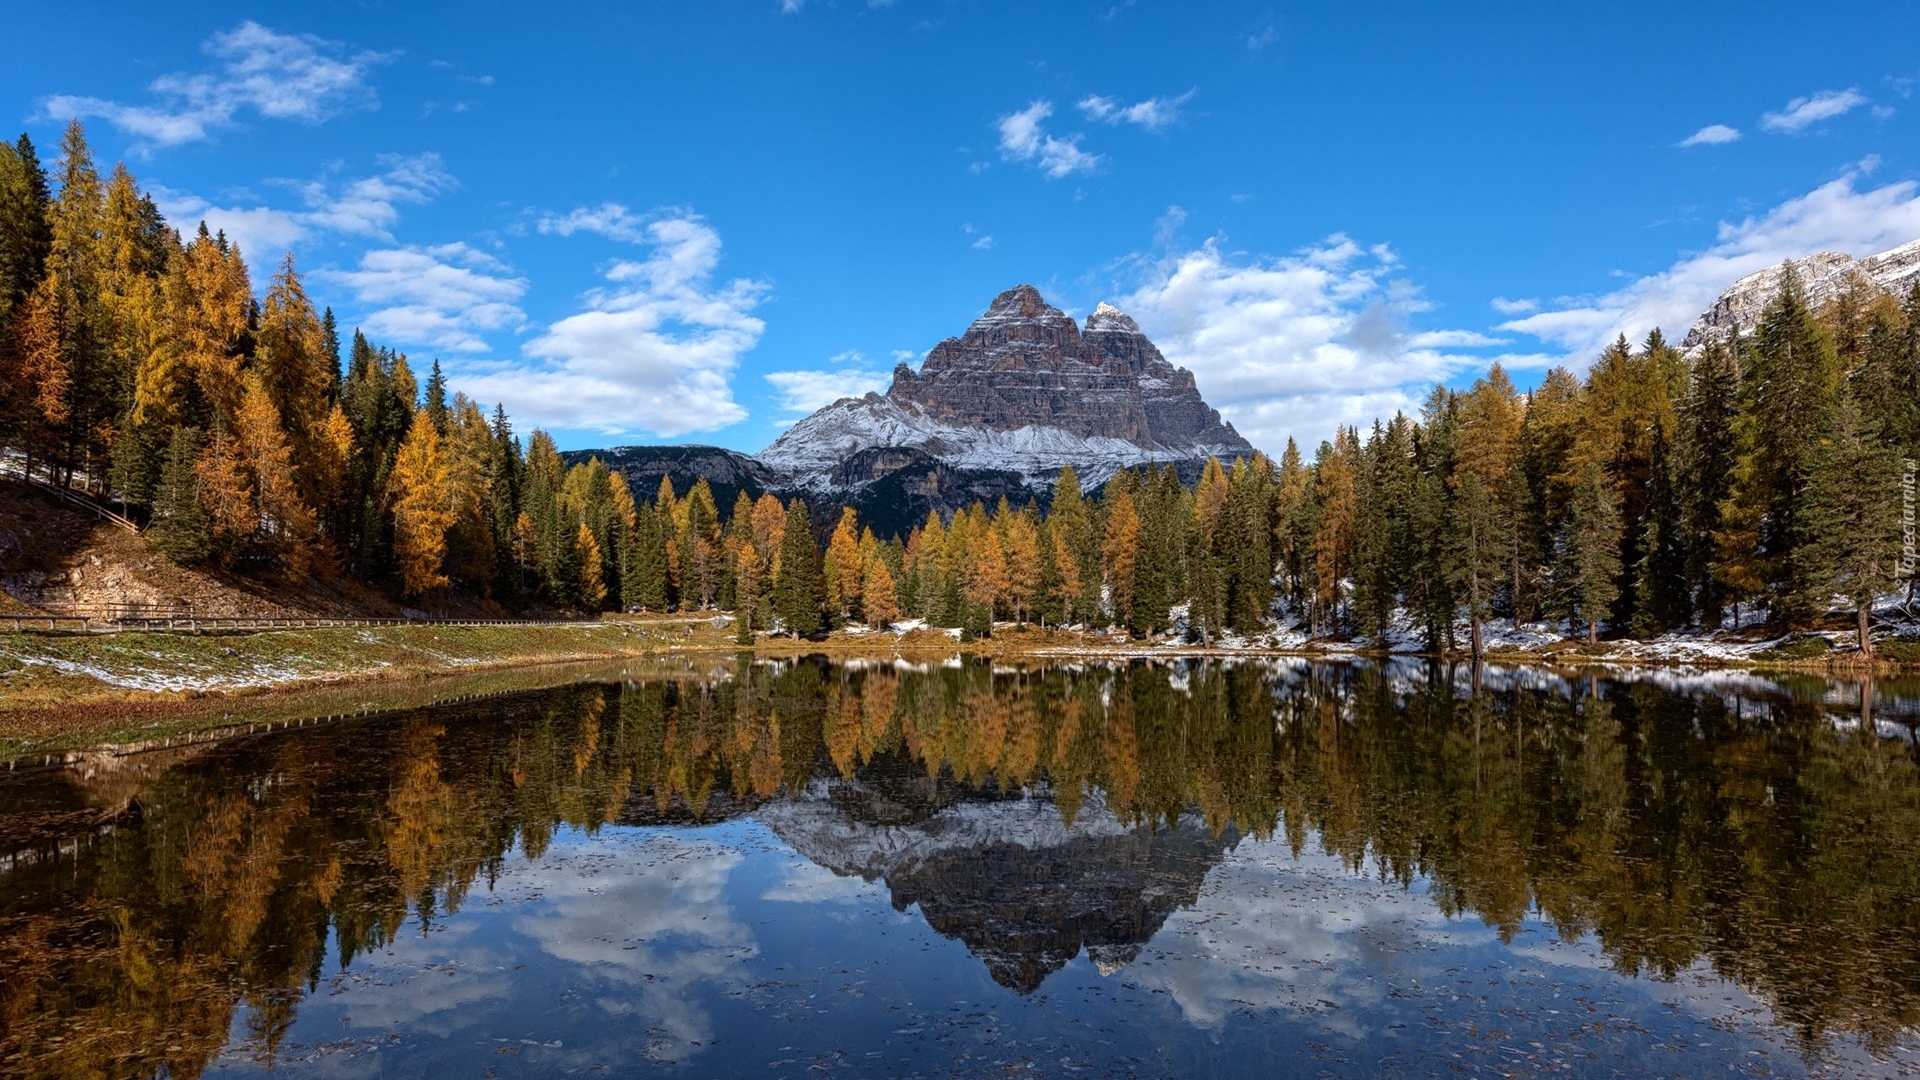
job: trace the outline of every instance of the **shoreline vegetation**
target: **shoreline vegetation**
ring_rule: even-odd
[[[1066,662],[1203,656],[1430,657],[1553,667],[1729,667],[1875,677],[1920,667],[1920,619],[1888,602],[1919,584],[1912,520],[1920,419],[1920,278],[1899,297],[1860,277],[1817,306],[1789,266],[1750,332],[1674,346],[1656,329],[1637,347],[1621,337],[1580,374],[1557,366],[1523,393],[1497,363],[1464,390],[1437,385],[1418,409],[1269,457],[1161,463],[1080,478],[1071,464],[1020,500],[936,507],[906,532],[881,536],[826,484],[718,501],[709,480],[663,475],[651,498],[596,456],[570,464],[544,430],[521,439],[505,412],[452,392],[441,369],[343,330],[309,294],[291,253],[253,267],[224,235],[170,227],[124,166],[103,174],[75,121],[50,172],[26,137],[0,151],[0,379],[0,467],[24,481],[0,533],[0,611],[164,611],[580,617],[579,623],[469,627],[430,624],[198,634],[0,635],[0,753],[84,732],[122,732],[141,711],[202,710],[201,698],[258,705],[257,696],[572,663],[711,654]],[[26,489],[117,507],[127,536]]]
[[[1134,638],[1123,631],[1008,624],[983,637],[913,625],[897,631],[841,630],[805,638],[763,633],[743,645],[729,613],[611,618],[569,625],[472,627],[425,625],[97,635],[0,632],[0,761],[32,765],[35,757],[69,760],[91,753],[145,751],[215,734],[555,686],[582,679],[687,673],[750,655],[758,661],[821,656],[846,661],[1067,663],[1279,658],[1325,661],[1389,659],[1471,665],[1467,649],[1432,654],[1337,640],[1244,641],[1198,645],[1171,638]],[[1524,647],[1487,644],[1481,655],[1485,665],[1540,667],[1559,672],[1629,668],[1815,675],[1871,679],[1920,674],[1920,665],[1889,641],[1871,659],[1831,643],[1845,631],[1767,637],[1756,632],[1745,643],[1697,638],[1706,651],[1681,652],[1657,642],[1556,640]]]

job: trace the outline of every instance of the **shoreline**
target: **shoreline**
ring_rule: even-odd
[[[846,660],[944,662],[960,657],[1041,664],[1204,659],[1285,659],[1319,662],[1406,660],[1471,665],[1466,653],[1439,654],[1318,644],[1205,646],[1119,639],[1106,633],[1010,626],[966,643],[945,630],[838,631],[817,640],[758,635],[752,647],[734,642],[729,619],[712,615],[611,619],[554,626],[466,628],[432,625],[164,634],[80,635],[0,632],[0,761],[16,766],[37,756],[73,756],[205,737],[209,731],[415,707],[498,693],[544,688],[606,673],[617,665],[646,666],[649,674],[669,674],[745,654],[768,660],[820,656]],[[1487,649],[1481,664],[1538,667],[1565,673],[1596,669],[1656,669],[1876,679],[1920,675],[1920,665],[1878,658],[1868,665],[1847,651],[1791,660],[1719,655],[1636,655],[1650,643],[1629,641],[1593,645],[1569,641],[1536,650]]]

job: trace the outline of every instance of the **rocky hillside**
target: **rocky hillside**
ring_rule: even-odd
[[[1888,251],[1859,260],[1840,252],[1823,251],[1792,262],[1810,301],[1817,306],[1839,293],[1856,274],[1876,288],[1902,298],[1920,279],[1920,240],[1914,240]],[[1734,331],[1743,334],[1753,331],[1764,309],[1777,293],[1784,266],[1774,266],[1745,276],[1733,284],[1701,315],[1681,343],[1686,349],[1704,345],[1710,338]]]
[[[888,392],[841,400],[799,422],[757,458],[788,487],[817,491],[840,490],[839,466],[860,452],[880,448],[912,448],[953,468],[1010,470],[1038,488],[1071,463],[1089,485],[1130,466],[1249,455],[1253,448],[1202,399],[1190,372],[1171,366],[1130,317],[1102,303],[1083,328],[1025,284],[1001,293],[963,335],[943,341],[931,350],[918,371],[899,364]]]

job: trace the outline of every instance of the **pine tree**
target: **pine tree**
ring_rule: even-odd
[[[1619,592],[1618,579],[1621,571],[1620,550],[1620,515],[1612,493],[1602,477],[1598,465],[1590,462],[1584,467],[1574,489],[1565,541],[1565,591],[1572,613],[1588,625],[1588,642],[1597,641],[1597,622],[1606,617]]]
[[[1679,504],[1679,528],[1688,539],[1685,573],[1686,590],[1701,626],[1712,628],[1720,626],[1728,598],[1724,584],[1715,573],[1715,537],[1723,528],[1721,508],[1729,500],[1737,457],[1736,428],[1740,376],[1731,350],[1718,337],[1710,340],[1692,367],[1687,395],[1679,413],[1675,497]]]
[[[204,560],[211,554],[212,542],[206,517],[201,508],[194,468],[200,451],[199,429],[181,425],[173,428],[153,503],[153,513],[147,536],[156,549],[179,565],[190,565]]]
[[[809,636],[821,629],[823,610],[823,592],[818,565],[819,555],[811,530],[806,504],[796,497],[789,503],[782,531],[771,598],[775,615],[787,631],[796,636]]]
[[[1783,268],[1777,294],[1764,311],[1752,339],[1747,377],[1742,381],[1749,394],[1746,408],[1754,436],[1752,465],[1742,473],[1752,487],[1749,497],[1759,511],[1759,570],[1770,594],[1774,616],[1802,622],[1810,615],[1804,604],[1811,594],[1809,577],[1819,568],[1797,552],[1804,539],[1796,518],[1806,501],[1804,489],[1820,445],[1831,429],[1840,381],[1838,361],[1831,338],[1808,307],[1797,272],[1789,263]]]
[[[1687,538],[1682,534],[1679,516],[1681,507],[1672,478],[1675,468],[1668,451],[1664,431],[1656,426],[1653,436],[1646,509],[1642,517],[1639,565],[1632,579],[1637,593],[1631,629],[1636,636],[1652,637],[1687,624],[1690,614],[1686,575],[1688,564]]]
[[[1800,513],[1801,547],[1806,566],[1801,607],[1818,615],[1836,593],[1845,596],[1855,609],[1859,646],[1864,657],[1873,655],[1870,627],[1871,608],[1877,596],[1894,588],[1898,578],[1896,554],[1901,550],[1900,465],[1896,454],[1866,424],[1852,395],[1841,395],[1830,444],[1813,461],[1806,502]]]
[[[1506,542],[1499,534],[1499,513],[1478,472],[1464,472],[1455,501],[1447,567],[1453,590],[1465,607],[1470,627],[1470,650],[1472,659],[1477,662],[1483,654],[1483,624],[1491,617],[1493,596],[1505,569]]]
[[[446,380],[439,361],[436,357],[432,362],[430,373],[424,389],[424,406],[430,419],[444,434],[448,425],[449,411],[446,389]]]

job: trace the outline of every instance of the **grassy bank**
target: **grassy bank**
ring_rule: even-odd
[[[143,633],[103,635],[0,633],[0,761],[109,744],[141,743],[240,724],[270,723],[425,704],[460,697],[556,685],[609,670],[607,664],[706,665],[742,652],[726,619],[660,616],[538,626],[397,626],[288,629],[191,634]],[[1004,661],[1282,655],[1330,659],[1376,655],[1339,642],[1302,641],[1287,647],[1212,649],[1091,632],[1002,625],[992,636],[965,642],[949,631],[920,629],[902,634],[840,631],[818,640],[759,636],[749,651],[763,657],[827,656],[935,661],[961,654]],[[1787,646],[1735,655],[1665,655],[1635,643],[1560,642],[1538,648],[1489,650],[1489,662],[1571,668],[1597,665],[1723,667],[1859,676],[1868,674],[1857,655],[1833,650],[1829,643],[1794,640]],[[1913,659],[1890,649],[1870,673],[1889,675],[1916,670]]]
[[[33,633],[0,633],[0,756],[76,731],[122,728],[154,717],[258,709],[267,695],[329,687],[365,688],[443,676],[719,650],[730,637],[705,619],[664,618],[534,626],[399,626],[318,628],[193,634],[133,633],[95,636]]]

